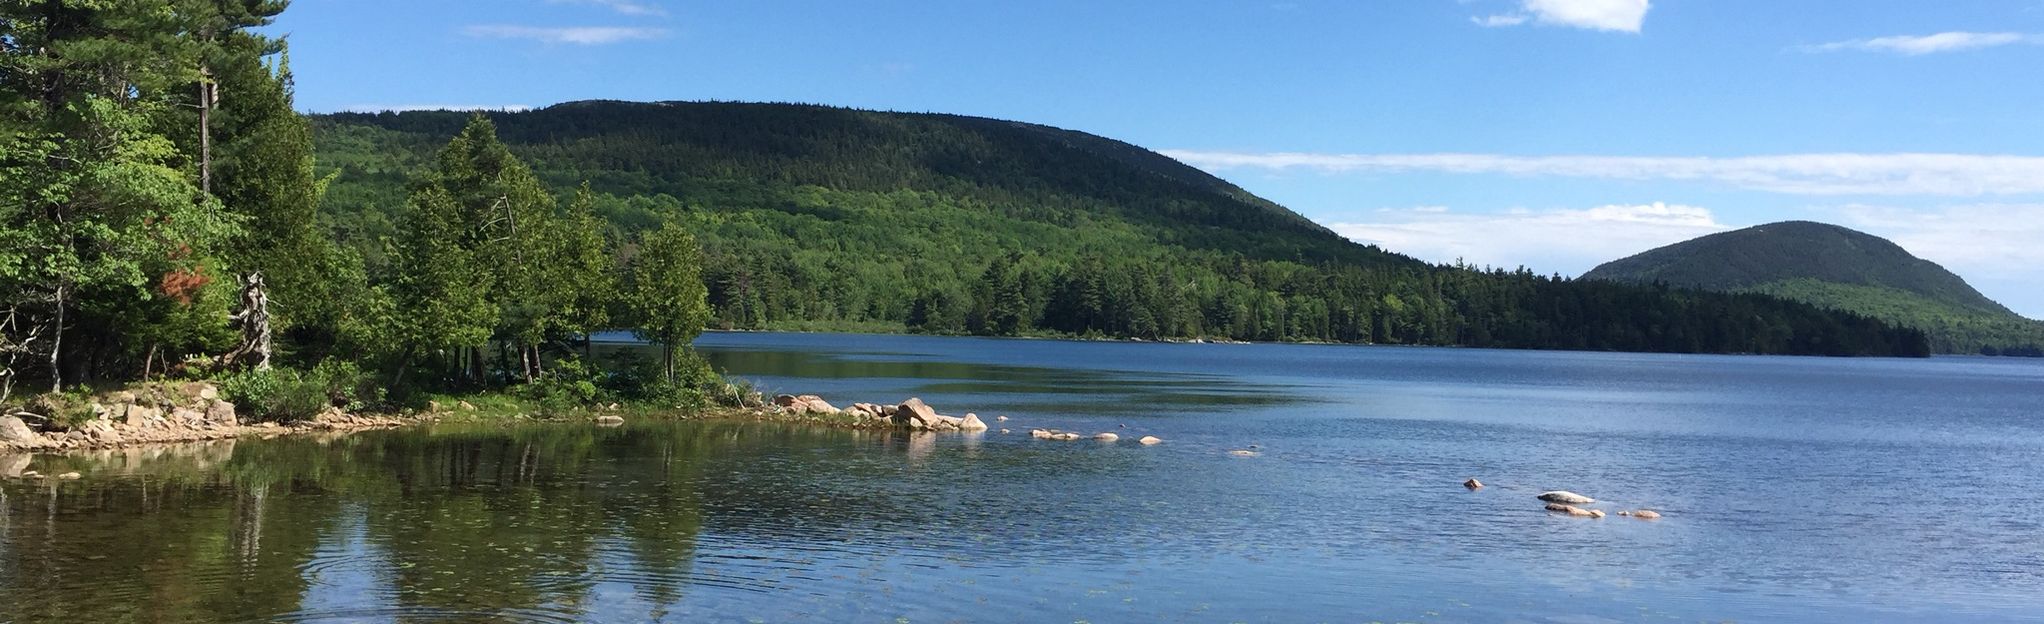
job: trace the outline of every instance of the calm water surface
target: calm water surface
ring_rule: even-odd
[[[1855,360],[1261,345],[1174,345],[840,335],[713,334],[698,342],[719,366],[776,390],[820,393],[840,404],[921,396],[947,413],[1009,414],[1015,434],[929,435],[848,432],[741,423],[634,423],[616,430],[569,424],[418,429],[330,439],[292,438],[62,456],[0,457],[0,471],[81,469],[88,477],[56,486],[0,480],[0,621],[316,621],[1351,622],[2044,621],[2044,362],[1993,359]],[[1543,513],[1533,494],[1558,487],[1586,493],[1610,511],[1648,506],[1667,514],[1661,521],[1571,519]],[[1035,441],[1022,432],[1038,426],[1163,437],[1161,446]],[[1458,485],[1471,476],[1492,486],[1474,493]],[[1261,457],[1229,457],[1254,444]]]

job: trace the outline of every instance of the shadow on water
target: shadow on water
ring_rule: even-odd
[[[407,621],[411,620],[570,621],[674,618],[718,603],[691,594],[748,595],[795,588],[851,594],[894,587],[862,570],[819,571],[822,551],[791,558],[783,546],[807,544],[883,557],[886,542],[1029,550],[1028,543],[987,544],[971,533],[932,532],[933,527],[986,525],[992,517],[1027,513],[1011,506],[960,506],[956,492],[993,485],[985,474],[1024,473],[1041,457],[983,452],[979,436],[844,431],[754,423],[642,423],[614,430],[583,425],[471,426],[379,432],[344,438],[285,438],[48,456],[7,455],[0,465],[40,471],[78,470],[91,476],[79,481],[0,480],[0,621]],[[1113,474],[1126,471],[1134,456],[1076,455],[1061,462],[1075,474]]]
[[[908,381],[907,392],[925,395],[1007,396],[1016,399],[1002,404],[1013,409],[1046,412],[1085,412],[1107,415],[1139,413],[1163,408],[1171,410],[1263,407],[1316,401],[1311,394],[1288,391],[1288,386],[1254,383],[1219,375],[1190,373],[1138,372],[1079,367],[1063,368],[980,363],[905,352],[860,352],[845,354],[797,350],[715,347],[698,349],[714,368],[740,377],[809,380],[892,379]]]

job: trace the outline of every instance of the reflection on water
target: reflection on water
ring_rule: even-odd
[[[0,478],[0,622],[241,621],[689,621],[1412,621],[2006,621],[2044,618],[2044,547],[2037,544],[2044,427],[2031,410],[2044,370],[1962,360],[1907,362],[1258,346],[1141,345],[768,334],[710,336],[705,346],[719,366],[783,389],[815,391],[842,402],[922,395],[943,409],[1014,414],[1013,429],[1046,426],[1164,436],[1163,446],[1037,441],[1025,435],[856,432],[730,422],[445,426],[326,438],[293,437],[52,456],[0,455],[0,475],[78,470],[88,477],[70,483]],[[1564,486],[1597,496],[1606,510],[1651,506],[1668,514],[1662,521],[1560,519],[1540,511],[1534,492]],[[1474,475],[1492,486],[1472,493],[1458,483]],[[1226,455],[1253,443],[1261,458]]]

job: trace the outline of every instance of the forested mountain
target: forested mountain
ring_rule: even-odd
[[[1803,221],[1788,221],[1709,235],[1607,263],[1585,274],[1583,279],[1652,284],[1717,291],[1765,293],[1871,316],[1927,331],[1937,352],[2035,354],[2044,343],[2044,323],[2024,318],[1979,293],[1960,277],[1927,260],[1919,259],[1891,241],[1839,226]]]
[[[952,115],[889,113],[787,104],[577,102],[534,111],[487,113],[503,141],[556,193],[565,194],[586,182],[613,241],[675,219],[701,239],[714,325],[733,328],[912,330],[1000,335],[1041,334],[1321,341],[1643,351],[1915,355],[1926,349],[1921,333],[1767,296],[1684,292],[1491,269],[1434,266],[1343,239],[1295,213],[1162,155],[1111,139],[1032,124]],[[332,175],[322,209],[340,241],[357,250],[374,276],[404,217],[410,179],[473,113],[427,112],[316,115],[312,120],[322,173]]]

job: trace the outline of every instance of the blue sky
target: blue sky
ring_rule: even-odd
[[[1789,219],[1833,222],[1888,237],[1960,274],[1989,295],[2032,317],[2044,317],[2044,79],[2044,0],[1795,0],[1306,0],[1179,2],[1031,1],[708,2],[697,0],[297,0],[273,30],[289,35],[302,108],[315,111],[428,107],[536,107],[578,99],[799,101],[891,110],[961,113],[1030,121],[1092,132],[1166,152],[1286,205],[1350,237],[1421,257],[1577,274],[1605,260],[1714,231]]]

